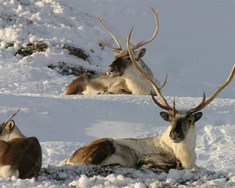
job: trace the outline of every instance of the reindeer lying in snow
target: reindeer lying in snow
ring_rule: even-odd
[[[0,125],[0,178],[6,178],[14,176],[22,179],[36,177],[41,168],[42,162],[42,158],[41,147],[37,138],[35,137],[25,137],[17,127],[12,119],[16,115],[17,111],[12,117],[5,122]]]
[[[149,83],[153,86],[161,102],[159,102],[152,94],[152,98],[156,105],[169,112],[161,112],[160,115],[164,120],[169,122],[169,126],[165,132],[161,135],[152,137],[148,137],[140,139],[130,138],[122,139],[102,138],[94,141],[75,151],[72,155],[61,162],[60,165],[69,164],[75,165],[76,164],[110,166],[116,165],[129,168],[136,168],[142,165],[149,165],[153,167],[165,170],[169,170],[170,168],[187,169],[193,169],[197,168],[196,163],[196,155],[195,151],[196,143],[196,132],[195,123],[204,115],[199,111],[205,107],[214,100],[219,93],[230,83],[235,73],[235,65],[234,65],[228,78],[224,83],[220,85],[216,91],[207,99],[204,93],[201,103],[197,106],[189,110],[177,110],[175,107],[175,101],[173,98],[173,108],[169,105],[157,86],[139,66],[134,57],[130,44],[131,30],[127,40],[128,51],[131,59],[138,69]]]
[[[73,95],[78,94],[87,95],[91,94],[95,95],[102,94],[131,94],[131,91],[126,87],[125,80],[119,76],[115,76],[115,77],[110,76],[105,73],[103,73],[99,75],[93,75],[90,73],[83,73],[83,74],[79,76],[75,79],[67,86],[63,92],[63,95]]]
[[[82,94],[86,95],[93,94],[130,94],[148,95],[155,92],[151,85],[147,82],[135,67],[132,62],[127,51],[122,49],[120,43],[114,35],[103,23],[101,18],[98,18],[98,20],[101,25],[112,37],[116,43],[118,47],[117,48],[113,47],[106,43],[102,41],[99,42],[104,46],[109,47],[113,49],[114,53],[115,60],[108,67],[106,72],[98,75],[93,75],[89,73],[85,73],[79,76],[75,79],[67,86],[63,92],[63,95]],[[139,65],[145,72],[155,83],[159,88],[163,87],[166,81],[160,86],[159,82],[155,79],[152,72],[148,66],[144,62],[141,58],[145,55],[146,49],[143,48],[134,52],[135,59],[136,59]],[[158,15],[156,11],[152,8],[155,18],[156,26],[153,34],[149,40],[142,42],[142,41],[131,47],[133,51],[139,49],[140,47],[149,43],[155,38],[158,32]]]

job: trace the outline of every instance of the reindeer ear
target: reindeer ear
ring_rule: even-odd
[[[146,49],[144,48],[140,49],[137,53],[137,59],[138,59],[142,58],[145,54],[146,53]]]
[[[193,115],[195,119],[195,122],[201,119],[201,118],[203,114],[202,112],[198,112],[194,114]]]
[[[12,120],[8,121],[5,125],[5,128],[8,133],[9,133],[13,130],[15,126],[15,122]]]
[[[160,112],[160,116],[166,121],[170,121],[170,114],[166,112]]]

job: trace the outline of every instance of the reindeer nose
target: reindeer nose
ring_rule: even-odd
[[[171,141],[172,140],[175,142],[181,141],[182,137],[182,134],[179,132],[171,131],[170,134]]]

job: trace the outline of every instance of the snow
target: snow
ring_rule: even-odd
[[[166,129],[167,123],[162,120],[159,115],[160,109],[154,104],[149,96],[113,95],[91,96],[61,96],[62,90],[75,77],[62,75],[46,66],[51,64],[56,65],[61,61],[71,65],[78,65],[98,72],[103,71],[113,60],[112,50],[106,48],[102,50],[98,44],[98,39],[103,38],[112,44],[112,40],[98,24],[96,16],[103,17],[104,23],[120,38],[123,48],[126,48],[122,37],[126,37],[131,27],[134,26],[133,40],[137,42],[148,38],[154,30],[154,21],[150,6],[156,8],[159,12],[159,34],[153,42],[146,46],[147,52],[144,59],[154,73],[155,77],[161,81],[167,72],[169,76],[167,84],[163,92],[169,102],[175,95],[177,109],[190,109],[199,103],[204,91],[209,96],[226,78],[235,61],[234,51],[235,47],[234,1],[228,1],[200,0],[196,1],[180,0],[176,1],[152,0],[67,0],[8,0],[0,0],[0,118],[2,122],[20,107],[20,112],[14,119],[23,133],[29,136],[35,135],[40,141],[43,153],[43,167],[38,178],[22,180],[14,177],[10,179],[0,179],[1,187],[133,187],[137,188],[152,187],[235,187],[235,166],[234,162],[235,150],[235,115],[234,80],[222,92],[219,97],[203,110],[203,118],[196,124],[198,133],[196,150],[197,156],[197,165],[201,167],[199,171],[180,170],[171,169],[168,173],[147,169],[120,169],[103,168],[96,166],[69,166],[57,167],[58,163],[71,154],[78,148],[97,138],[104,137],[120,138],[129,137],[137,138],[161,134]],[[29,42],[43,42],[47,43],[49,48],[44,52],[37,52],[25,57],[14,54]],[[64,48],[64,44],[82,48],[89,54],[89,62],[77,58],[71,55]]]

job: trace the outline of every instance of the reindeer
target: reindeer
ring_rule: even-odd
[[[133,28],[132,28],[128,36],[127,41],[128,53],[133,63],[145,79],[151,84],[160,100],[160,103],[154,96],[152,92],[151,95],[153,100],[156,105],[165,111],[160,112],[160,115],[164,120],[169,122],[169,125],[165,132],[161,135],[137,139],[137,138],[114,139],[110,138],[102,138],[94,141],[82,147],[74,152],[71,156],[60,162],[60,165],[71,164],[71,165],[80,164],[87,165],[116,166],[116,165],[128,168],[137,168],[143,165],[145,165],[164,170],[169,170],[170,168],[183,169],[197,169],[196,160],[196,154],[195,150],[196,144],[196,130],[195,123],[200,120],[203,114],[200,110],[204,108],[214,100],[217,96],[231,81],[235,73],[235,64],[233,67],[228,77],[208,99],[204,93],[202,101],[194,108],[187,110],[177,110],[175,107],[175,100],[173,97],[173,103],[172,108],[168,103],[155,83],[139,65],[134,56],[133,49],[131,47],[130,40]]]
[[[36,177],[41,169],[42,163],[42,156],[41,147],[37,138],[35,137],[25,137],[18,128],[15,123],[12,119],[19,111],[19,110],[13,114],[11,118],[1,124],[0,125],[0,178],[6,178],[14,176],[22,179]]]
[[[78,94],[87,95],[91,94],[95,95],[102,94],[131,94],[131,91],[129,91],[125,84],[125,80],[118,76],[114,77],[112,77],[104,73],[97,75],[93,75],[90,73],[83,73],[83,74],[74,79],[65,89],[63,92],[63,95],[73,95]]]
[[[93,75],[89,73],[85,73],[79,76],[75,79],[67,86],[63,92],[63,95],[80,94],[88,95],[91,94],[129,94],[144,95],[148,95],[155,92],[151,85],[147,82],[135,67],[132,62],[129,56],[128,50],[126,49],[123,50],[120,43],[117,38],[104,24],[101,18],[97,17],[100,24],[108,34],[110,34],[113,39],[117,45],[116,48],[100,40],[100,44],[103,46],[107,46],[113,50],[115,59],[108,67],[106,72],[98,75]],[[134,52],[135,59],[136,59],[139,65],[145,72],[154,82],[159,88],[165,87],[164,86],[168,77],[166,77],[164,83],[160,86],[159,82],[155,79],[151,70],[144,62],[141,58],[145,55],[146,49],[144,48],[138,49],[154,40],[158,32],[158,13],[152,8],[153,13],[155,18],[155,30],[152,36],[145,42],[141,41],[131,47]]]

